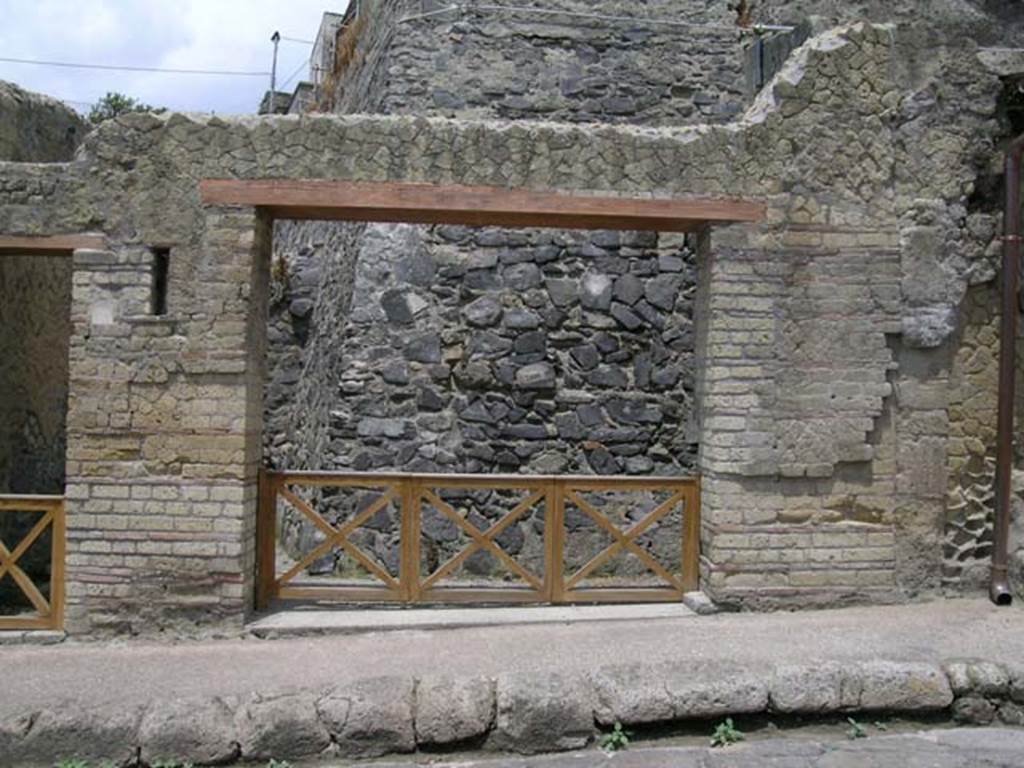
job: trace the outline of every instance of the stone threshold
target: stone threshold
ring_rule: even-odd
[[[637,622],[694,617],[709,605],[699,592],[692,597],[688,595],[685,603],[668,603],[507,607],[461,607],[371,608],[352,607],[328,609],[297,606],[274,611],[258,617],[247,625],[247,633],[263,639],[326,635],[346,635],[376,632],[414,630],[420,631],[485,627],[507,627],[544,624],[567,624],[616,621]]]

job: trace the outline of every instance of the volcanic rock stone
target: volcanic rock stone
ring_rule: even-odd
[[[530,390],[544,390],[553,389],[556,385],[556,377],[554,369],[550,363],[541,362],[525,366],[516,371],[515,378],[516,386],[521,389]]]

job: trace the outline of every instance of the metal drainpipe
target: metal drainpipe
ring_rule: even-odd
[[[1014,422],[1017,331],[1018,327],[1021,239],[1021,164],[1024,151],[1024,135],[1011,143],[1006,153],[1005,176],[1004,242],[1002,262],[1002,289],[999,370],[997,458],[995,479],[996,499],[990,590],[990,598],[997,605],[1008,605],[1013,601],[1008,579],[1008,546],[1012,491],[1013,432]]]

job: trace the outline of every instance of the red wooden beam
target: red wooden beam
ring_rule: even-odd
[[[18,236],[0,235],[0,254],[12,255],[25,254],[68,254],[75,249],[104,249],[107,241],[103,235],[81,234],[74,235],[26,236]]]
[[[669,199],[599,196],[490,187],[374,182],[342,182],[311,180],[230,180],[210,179],[199,182],[203,203],[214,205],[237,205],[261,208],[276,218],[520,227],[551,227],[571,229],[605,229],[691,232],[708,225],[760,221],[765,219],[765,204],[755,202],[723,199]]]

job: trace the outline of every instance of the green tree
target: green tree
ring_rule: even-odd
[[[147,112],[162,113],[165,108],[158,108],[144,103],[134,98],[118,92],[109,92],[92,106],[88,118],[91,123],[96,124],[127,113]]]

